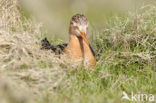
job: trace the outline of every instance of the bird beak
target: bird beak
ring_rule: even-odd
[[[88,46],[89,44],[89,43],[85,35],[84,36],[85,32],[83,29],[80,33],[80,35],[84,40],[87,44]]]

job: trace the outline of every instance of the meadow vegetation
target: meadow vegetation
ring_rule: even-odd
[[[122,92],[124,91],[130,95],[132,91],[135,93],[140,93],[153,94],[156,101],[156,29],[156,7],[154,3],[142,6],[134,12],[125,12],[121,15],[115,15],[106,20],[102,27],[102,29],[98,30],[92,26],[93,31],[90,31],[91,36],[89,38],[94,49],[98,60],[96,66],[92,69],[83,67],[78,70],[69,66],[56,56],[50,51],[40,50],[40,42],[43,37],[49,35],[44,32],[41,24],[35,22],[23,13],[17,0],[1,0],[0,3],[0,103],[122,103],[127,103],[133,101],[122,100]],[[50,39],[51,43],[58,44],[58,38],[54,39]],[[66,42],[60,40],[59,43]]]

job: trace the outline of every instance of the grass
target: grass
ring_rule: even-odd
[[[95,30],[90,38],[91,43],[96,53],[98,59],[97,64],[93,69],[82,67],[80,71],[68,65],[62,59],[57,58],[54,54],[49,51],[44,51],[40,50],[40,41],[44,34],[41,29],[39,24],[33,22],[29,19],[24,17],[17,7],[18,7],[16,0],[1,0],[0,5],[0,42],[0,102],[3,103],[122,103],[130,103],[135,101],[122,100],[122,92],[124,91],[131,97],[132,92],[136,94],[140,93],[151,94],[156,97],[156,24],[156,9],[154,5],[143,6],[135,12],[127,12],[121,15],[112,17],[103,24],[104,28],[100,31]],[[57,44],[58,40],[51,40],[52,43]],[[150,102],[145,100],[144,100],[144,102]]]

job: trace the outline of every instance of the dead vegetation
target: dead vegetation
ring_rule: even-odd
[[[98,53],[99,55],[102,54],[101,59],[102,59],[107,62],[106,63],[106,65],[109,61],[110,65],[112,63],[117,63],[116,59],[122,59],[128,62],[133,62],[135,61],[139,63],[139,61],[142,65],[151,64],[154,66],[154,65],[156,61],[156,29],[155,20],[156,14],[155,16],[156,10],[156,8],[150,4],[139,9],[137,14],[129,12],[127,16],[130,16],[126,18],[122,18],[116,17],[114,22],[111,23],[112,26],[106,26],[105,30],[100,33],[96,36],[96,40],[95,46],[97,50],[98,48]],[[103,57],[107,56],[106,57],[106,58]],[[110,56],[110,60],[109,58]]]
[[[0,92],[0,103],[33,103],[39,100],[37,99],[48,93],[55,93],[56,88],[71,86],[67,89],[75,88],[68,84],[70,80],[67,79],[67,73],[70,69],[63,60],[58,58],[52,53],[50,51],[46,51],[40,50],[40,40],[42,32],[40,31],[41,25],[35,24],[28,20],[22,20],[21,15],[18,9],[18,0],[1,0],[0,3]],[[112,74],[108,73],[109,69],[106,69],[112,66],[119,68],[130,68],[131,65],[135,64],[142,69],[147,65],[152,66],[148,68],[155,68],[156,56],[156,24],[155,20],[156,16],[156,8],[152,6],[146,11],[143,10],[147,7],[142,8],[142,12],[138,15],[132,15],[124,19],[116,18],[110,27],[106,26],[103,31],[96,36],[95,41],[93,45],[97,52],[97,55],[100,54],[100,58],[97,64],[100,68],[104,68],[105,66],[106,71],[103,69],[100,71],[101,75],[96,78],[88,73],[91,80],[95,80],[96,81],[101,79],[101,77],[104,81],[108,74],[110,78]],[[76,86],[77,88],[81,87],[81,84]],[[98,85],[102,82],[97,82]],[[101,76],[103,73],[105,77]],[[96,84],[92,86],[96,87]],[[78,90],[77,94],[80,92]],[[79,82],[78,80],[75,82]]]
[[[1,0],[0,3],[0,77],[1,75],[0,82],[0,91],[4,91],[2,92],[7,94],[6,95],[2,95],[1,93],[0,97],[1,103],[9,102],[14,103],[10,101],[13,101],[18,102],[25,101],[22,103],[30,103],[30,101],[25,100],[26,98],[21,97],[22,95],[25,96],[25,90],[30,92],[27,93],[34,94],[38,96],[42,95],[39,91],[46,89],[51,92],[60,85],[62,81],[66,76],[64,70],[59,67],[61,66],[59,66],[62,62],[58,63],[59,59],[54,56],[50,51],[44,51],[40,50],[40,45],[39,47],[40,40],[36,38],[41,36],[40,25],[33,24],[29,21],[24,21],[26,22],[21,21],[21,15],[18,10],[17,7],[18,3],[17,0]],[[17,95],[19,91],[21,91],[20,96]],[[31,101],[30,99],[34,97],[28,96]],[[48,65],[48,67],[44,67],[44,65]],[[14,82],[13,85],[15,86],[12,86],[12,82]],[[6,81],[5,83],[2,81]]]

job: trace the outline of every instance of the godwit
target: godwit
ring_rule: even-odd
[[[67,44],[56,45],[56,46],[50,44],[48,40],[46,38],[42,39],[42,45],[41,49],[50,49],[56,53],[57,52],[58,54],[62,54],[63,53],[67,55],[71,60],[78,61],[83,60],[89,67],[93,67],[96,63],[95,54],[87,38],[86,37],[88,33],[88,21],[86,17],[82,14],[77,14],[73,16],[70,22],[69,31],[69,43]]]

